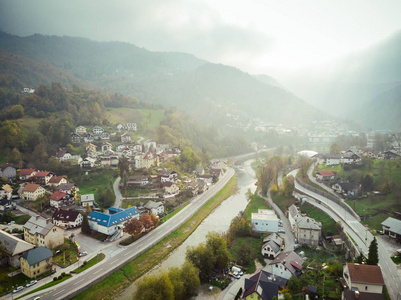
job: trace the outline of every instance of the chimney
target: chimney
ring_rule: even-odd
[[[40,216],[38,214],[36,217],[36,220],[39,220]]]
[[[309,218],[307,218],[307,223],[309,223]]]
[[[359,299],[359,290],[355,291],[355,298],[358,299]]]
[[[46,224],[50,223],[50,219],[46,219]]]

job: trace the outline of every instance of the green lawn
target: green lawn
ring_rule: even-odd
[[[272,198],[274,202],[278,205],[281,211],[285,212],[291,205],[296,203],[296,199],[292,197],[286,197],[283,192],[280,192],[272,194]]]
[[[112,185],[117,177],[117,174],[115,170],[105,169],[99,169],[88,173],[90,174],[84,176],[82,182],[79,186],[80,192],[81,195],[90,194],[95,194],[95,200],[100,198],[99,197],[100,190],[108,187],[112,187]]]
[[[254,195],[254,197],[252,201],[248,203],[248,204],[245,211],[245,215],[247,220],[251,220],[251,214],[253,213],[257,213],[258,211],[258,209],[270,209],[265,200],[257,195]]]
[[[184,208],[189,204],[189,202],[187,203],[178,209],[175,210],[169,214],[161,218],[161,221],[162,223],[165,222],[176,214]]]
[[[136,122],[135,117],[138,113],[142,115],[143,119],[141,123],[146,127],[148,127],[144,129],[155,130],[159,126],[160,122],[164,117],[164,110],[153,110],[143,109],[121,108],[109,108],[111,109],[107,112],[109,121],[114,124],[119,123]],[[142,128],[138,128],[138,131],[142,131]],[[136,125],[140,127],[140,123]]]
[[[16,216],[15,219],[16,224],[24,225],[30,218],[32,216],[28,215],[19,215],[21,216]]]
[[[58,249],[64,249],[62,248],[66,246],[65,255],[62,252],[56,255],[54,255],[53,260],[55,262],[62,266],[67,266],[74,263],[78,260],[78,251],[76,245],[68,239],[64,238],[64,246],[60,246],[56,247],[56,251]],[[64,260],[64,256],[65,256],[65,262]]]
[[[304,203],[304,204],[300,206],[301,212],[314,219],[319,222],[322,222],[322,230],[326,236],[334,235],[338,235],[339,233],[334,220],[332,219],[327,215],[318,209],[307,203]]]
[[[255,255],[259,262],[263,264],[263,265],[267,265],[262,254],[260,250],[262,246],[262,238],[250,237],[237,237],[232,246],[229,250],[233,261],[236,261],[237,252],[240,247],[245,244],[246,245],[250,245],[252,250],[252,254]],[[243,266],[242,266],[246,272],[247,273],[251,274],[255,272],[256,268],[254,260],[251,260],[250,264]]]
[[[0,295],[4,293],[9,292],[14,288],[18,286],[25,286],[26,283],[31,280],[30,278],[21,273],[12,277],[9,277],[6,275],[16,270],[18,270],[10,267],[1,267],[0,270]]]

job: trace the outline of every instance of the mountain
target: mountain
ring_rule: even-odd
[[[36,65],[59,71],[59,76],[54,76],[54,81],[60,81],[68,86],[72,82],[77,82],[81,86],[130,95],[138,99],[168,106],[172,106],[192,112],[200,120],[219,124],[228,113],[240,116],[243,121],[253,117],[284,124],[294,124],[324,116],[317,110],[281,87],[274,79],[268,76],[253,76],[233,67],[207,62],[189,54],[170,52],[152,52],[128,43],[114,42],[96,42],[81,38],[35,35],[24,37],[13,36],[5,33],[0,33],[0,51],[24,57],[29,69],[37,69]],[[36,86],[41,79],[50,76],[39,75],[35,78],[23,77],[26,85]],[[10,60],[6,70],[15,69],[16,60]],[[50,71],[46,74],[55,73]]]
[[[393,122],[401,113],[401,31],[364,50],[355,53],[332,63],[299,75],[294,81],[298,86],[290,85],[299,94],[312,105],[332,114],[352,119],[371,129],[385,129],[400,130],[399,122]]]

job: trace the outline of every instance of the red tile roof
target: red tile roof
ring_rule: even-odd
[[[68,193],[60,192],[62,191],[57,191],[53,193],[49,198],[51,200],[59,201],[60,200]]]
[[[52,176],[52,177],[49,181],[49,183],[60,183],[60,181],[65,177],[59,176]]]
[[[37,172],[34,176],[35,177],[44,177],[49,176],[47,175],[51,172],[45,171],[41,171]]]
[[[331,171],[321,171],[317,173],[324,177],[328,177],[335,176],[335,174]]]
[[[38,184],[29,183],[24,187],[23,192],[34,192],[41,186]]]
[[[362,283],[375,284],[380,285],[384,285],[384,282],[380,266],[376,266],[368,265],[361,264],[347,263],[348,268],[351,282]]]
[[[20,175],[31,175],[34,171],[35,173],[35,169],[23,169],[20,171]]]

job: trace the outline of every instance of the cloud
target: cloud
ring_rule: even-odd
[[[26,36],[36,33],[55,35],[63,35],[84,37],[100,41],[125,41],[155,51],[175,51],[191,53],[201,58],[217,62],[234,63],[250,57],[257,56],[268,51],[273,41],[264,33],[251,26],[240,26],[236,24],[225,22],[217,12],[202,2],[178,0],[166,1],[158,1],[154,0],[144,1],[73,0],[67,1],[43,0],[22,1],[18,0],[1,1],[0,14],[0,29],[10,33]]]

